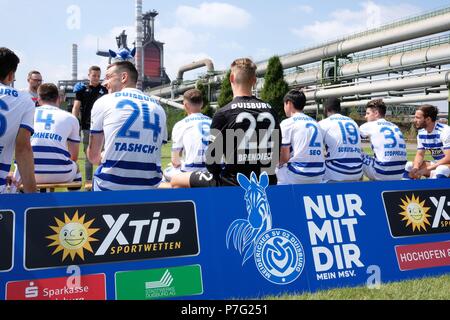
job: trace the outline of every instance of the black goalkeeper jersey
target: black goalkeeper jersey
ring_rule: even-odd
[[[233,101],[221,109],[214,115],[211,126],[211,139],[207,154],[207,170],[222,181],[224,185],[238,185],[237,174],[241,173],[250,178],[251,173],[255,172],[258,177],[264,171],[268,173],[270,184],[275,185],[277,181],[275,169],[279,162],[281,142],[281,132],[279,120],[277,114],[268,103],[254,97],[236,97]]]

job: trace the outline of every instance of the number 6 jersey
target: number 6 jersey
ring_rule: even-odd
[[[6,178],[10,169],[16,142],[16,138],[20,127],[30,131],[32,135],[34,131],[34,118],[35,106],[27,94],[25,95],[10,87],[0,84],[0,194],[6,185]]]
[[[92,109],[91,134],[104,133],[105,141],[104,152],[101,165],[97,170],[95,175],[96,183],[100,190],[106,191],[111,190],[139,190],[156,188],[160,183],[162,178],[161,161],[161,147],[167,140],[166,115],[160,104],[137,89],[127,88],[119,92],[107,95],[97,100]]]

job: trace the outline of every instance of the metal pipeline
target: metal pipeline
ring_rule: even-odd
[[[307,64],[336,56],[343,56],[349,54],[388,45],[450,30],[450,8],[445,8],[439,12],[426,14],[413,19],[404,21],[368,31],[342,40],[331,42],[321,46],[299,52],[281,56],[280,59],[282,64],[285,69]],[[257,75],[260,76],[264,75],[268,66],[268,60],[257,63]]]
[[[211,73],[215,71],[213,61],[209,59],[205,59],[198,61],[181,67],[178,72],[177,78],[177,82],[180,83],[183,81],[183,76],[185,72],[197,69],[205,66],[208,68],[208,72]]]

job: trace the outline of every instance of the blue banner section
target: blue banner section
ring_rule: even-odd
[[[119,289],[123,297],[141,297],[145,299],[216,299],[253,298],[290,293],[295,294],[332,288],[369,285],[450,273],[450,180],[382,182],[285,186],[269,187],[267,176],[257,177],[253,175],[251,179],[241,176],[239,180],[241,187],[186,190],[168,190],[90,193],[65,193],[22,195],[1,195],[0,200],[0,237],[0,299],[62,299],[99,297],[103,295],[92,295],[93,291],[106,292],[106,299],[114,300]],[[130,281],[117,281],[116,276],[126,271]],[[67,278],[67,284],[60,285],[62,278]]]

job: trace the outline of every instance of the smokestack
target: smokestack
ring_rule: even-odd
[[[77,79],[78,81],[78,48],[77,44],[73,44],[72,47],[72,80],[76,81]]]
[[[142,82],[144,74],[143,69],[143,31],[143,23],[142,4],[143,0],[136,0],[136,53],[135,57],[136,61],[136,68],[139,74],[139,76],[137,84],[137,88],[141,90],[144,88]]]

